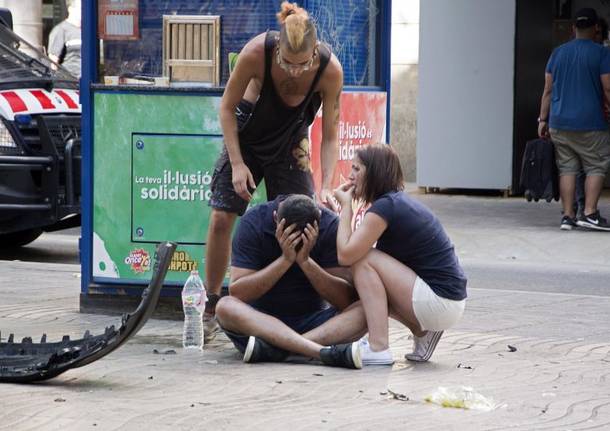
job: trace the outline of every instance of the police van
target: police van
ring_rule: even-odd
[[[80,225],[81,175],[81,107],[79,101],[78,80],[12,31],[12,17],[10,11],[0,8],[0,249],[18,247],[32,242],[44,231],[52,231]]]

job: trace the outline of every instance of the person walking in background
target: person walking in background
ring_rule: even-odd
[[[538,133],[541,138],[551,138],[555,146],[556,159],[560,177],[560,193],[563,210],[560,226],[561,230],[569,230],[576,226],[597,230],[610,231],[610,226],[605,218],[601,216],[597,207],[610,161],[610,135],[602,104],[610,99],[610,51],[595,42],[598,20],[596,10],[589,8],[584,8],[577,12],[574,24],[575,39],[555,49],[548,62],[545,74],[545,86],[541,100]],[[575,192],[576,176],[582,168],[585,173],[585,204],[583,215],[577,219],[573,204]]]
[[[576,176],[576,181],[574,209],[577,219],[582,219],[584,214],[585,206],[585,187],[586,175],[582,168]],[[608,49],[608,22],[603,18],[599,16],[595,36],[594,41]],[[606,101],[602,99],[604,114],[606,120],[610,125],[610,113]]]
[[[68,17],[63,21],[54,27],[49,36],[48,57],[56,63],[60,64],[73,75],[80,78],[81,74],[81,0],[66,0],[66,4],[68,9]]]
[[[232,228],[238,215],[243,215],[256,187],[264,178],[268,201],[279,195],[297,193],[313,197],[315,192],[310,164],[302,155],[305,150],[309,155],[308,128],[322,104],[322,121],[323,135],[321,149],[322,187],[319,198],[322,204],[333,207],[331,184],[338,153],[338,136],[339,106],[343,83],[343,67],[327,45],[318,41],[316,27],[306,11],[293,3],[283,2],[278,17],[280,31],[270,31],[257,35],[246,44],[239,55],[237,63],[229,79],[221,101],[219,115],[224,137],[224,147],[215,167],[211,187],[212,195],[210,201],[211,211],[206,243],[206,286],[210,299],[204,314],[207,338],[213,337],[218,328],[214,316],[214,306],[218,300],[229,260]]]
[[[422,362],[429,361],[444,331],[459,321],[464,311],[467,281],[450,240],[436,216],[425,206],[410,197],[403,191],[404,181],[398,155],[388,144],[367,145],[357,150],[348,182],[335,190],[335,196],[341,206],[340,219],[337,235],[337,253],[340,266],[351,266],[353,281],[366,317],[369,337],[361,339],[361,356],[363,365],[391,365],[394,361],[388,342],[388,317],[392,317],[407,326],[414,335],[414,347],[412,352],[405,355],[407,360]],[[353,213],[351,203],[354,198],[371,204],[358,228],[352,233],[351,224]]]

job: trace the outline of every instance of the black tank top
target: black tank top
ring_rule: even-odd
[[[320,44],[318,49],[320,61],[319,67],[311,86],[303,101],[298,106],[292,107],[288,106],[276,92],[271,73],[271,69],[278,31],[268,31],[265,40],[265,71],[262,88],[258,99],[255,104],[242,100],[238,106],[236,113],[238,121],[240,146],[254,155],[262,162],[267,163],[284,157],[290,152],[292,144],[307,136],[308,129],[321,105],[322,101],[320,94],[313,91],[330,59],[331,53],[330,48],[324,44]]]

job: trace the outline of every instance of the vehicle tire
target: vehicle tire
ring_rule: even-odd
[[[23,246],[28,244],[32,242],[36,239],[42,234],[42,230],[37,228],[6,234],[0,234],[0,249],[4,249],[15,248]]]

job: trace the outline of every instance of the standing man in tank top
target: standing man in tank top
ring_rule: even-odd
[[[218,327],[215,318],[215,308],[228,265],[230,253],[231,234],[236,218],[244,213],[258,184],[264,178],[269,201],[282,194],[304,194],[314,197],[314,190],[309,153],[308,129],[321,105],[323,135],[321,149],[322,185],[319,198],[323,204],[335,210],[332,198],[332,179],[337,158],[338,140],[339,103],[343,84],[343,73],[341,64],[327,45],[318,41],[316,28],[305,9],[285,1],[277,15],[281,31],[270,31],[257,35],[246,44],[239,55],[238,61],[227,83],[220,107],[220,121],[224,137],[224,147],[215,167],[212,181],[211,212],[207,237],[205,269],[209,301],[204,314],[205,333],[208,340],[214,337]]]

